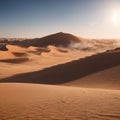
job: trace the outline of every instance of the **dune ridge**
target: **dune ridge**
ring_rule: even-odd
[[[29,83],[33,83],[50,84],[61,84],[68,83],[75,80],[80,79],[91,74],[96,73],[100,71],[101,71],[112,68],[112,67],[119,66],[120,64],[120,52],[115,52],[111,51],[113,52],[107,52],[91,56],[77,60],[67,63],[58,65],[38,71],[34,72],[26,73],[22,74],[18,75],[20,74],[11,77],[0,80],[0,82],[12,82]],[[118,80],[115,80],[113,86],[115,85],[115,86],[119,84],[120,82],[118,77]],[[99,84],[96,86],[100,87]],[[109,83],[107,87],[109,88]],[[107,81],[108,83],[110,82],[108,81]],[[116,88],[119,89],[119,87]],[[80,80],[79,81],[80,83]],[[107,86],[107,83],[106,84]]]

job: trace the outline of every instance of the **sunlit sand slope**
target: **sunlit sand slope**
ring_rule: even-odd
[[[31,120],[29,119],[36,120],[66,120],[115,120],[119,120],[120,118],[120,91],[115,90],[93,89],[80,88],[68,87],[56,86],[44,85],[24,84],[0,84],[0,96],[1,94],[0,103],[0,119],[3,120]]]

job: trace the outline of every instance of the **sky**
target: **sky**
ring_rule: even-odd
[[[14,37],[18,37],[22,38],[23,37],[27,38],[42,37],[51,34],[59,32],[64,32],[87,38],[120,38],[120,0],[0,0],[0,37],[8,37],[12,38]]]

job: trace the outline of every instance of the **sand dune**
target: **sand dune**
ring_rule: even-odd
[[[9,51],[0,51],[0,60],[11,59],[17,58]]]
[[[28,61],[26,50],[27,49],[25,49],[21,47],[9,45],[7,45],[7,47],[8,51],[0,51],[0,62],[15,63],[21,63],[27,61]]]
[[[50,45],[57,46],[67,47],[72,43],[79,43],[83,40],[81,37],[81,39],[71,34],[60,32],[58,33],[46,36],[42,38],[29,39],[20,41],[9,41],[9,44],[22,46],[25,47],[34,46],[41,47],[45,47]]]
[[[7,51],[0,51],[0,96],[1,94],[0,103],[0,119],[3,120],[43,120],[120,120],[120,73],[119,75],[120,68],[120,50],[114,41],[106,41],[102,42],[98,40],[92,41],[79,39],[71,34],[58,33],[53,35],[48,36],[41,39],[36,39],[24,41],[15,41],[9,42],[20,46],[6,45]],[[38,41],[41,40],[42,42]]]
[[[24,48],[17,46],[8,45],[5,47],[9,50],[5,51],[0,51],[0,60],[3,59],[7,59],[14,58],[18,57],[22,52],[24,55],[25,49]],[[18,56],[16,55],[19,54]]]
[[[68,53],[68,50],[64,48],[57,47],[51,46],[46,47],[49,49],[49,52],[44,52],[40,55],[45,56],[49,56],[60,57],[65,56],[67,55],[64,53]]]
[[[8,45],[7,44],[8,51],[0,51],[0,79],[2,78],[6,78],[6,77],[15,75],[17,74],[31,72],[41,70],[45,68],[51,67],[55,65],[66,63],[79,58],[84,58],[82,57],[88,56],[94,54],[94,52],[80,51],[76,50],[72,50],[59,47],[52,46],[44,47],[37,47],[31,46],[27,48],[23,48],[18,46]],[[62,51],[62,52],[60,51],[61,49]],[[22,62],[19,62],[20,61]]]
[[[66,120],[119,120],[120,118],[120,91],[118,90],[114,90],[94,89],[78,88],[72,87],[52,86],[48,85],[44,85],[24,84],[0,84],[0,96],[1,94],[0,103],[0,118],[6,120],[10,119],[19,120],[31,120],[29,119],[36,120]]]
[[[10,45],[7,45],[8,50],[11,52],[19,52],[26,51],[26,49],[22,47]]]
[[[98,40],[100,39],[88,39],[80,37],[78,37],[74,35],[67,33],[60,32],[58,33],[49,35],[41,38],[27,39],[11,39],[7,38],[4,40],[2,40],[2,44],[13,45],[15,45],[25,47],[30,47],[28,48],[32,50],[32,51],[36,50],[37,47],[41,47],[41,49],[45,50],[48,46],[63,47],[69,49],[75,49],[85,51],[93,51],[98,53],[103,52],[110,49],[113,49],[120,46],[120,44],[119,40],[113,40],[115,39],[108,40],[102,39]],[[4,45],[3,48],[3,49],[7,49]],[[44,47],[45,49],[43,49]],[[38,54],[40,54],[39,52]]]
[[[96,55],[95,55],[81,59],[67,63],[58,65],[52,67],[46,68],[46,69],[34,72],[26,73],[18,75],[17,75],[1,80],[1,82],[16,82],[29,83],[33,83],[50,84],[63,84],[68,83],[75,80],[80,79],[79,81],[80,82],[79,86],[83,81],[81,79],[82,78],[92,74],[112,68],[120,65],[120,52],[115,52],[111,51],[113,52],[107,52]],[[84,82],[84,87],[87,87],[91,85],[91,87],[102,87],[102,89],[104,85],[104,88],[113,88],[120,89],[120,87],[117,85],[120,84],[119,77],[120,79],[120,77],[117,71],[115,77],[110,74],[112,79],[107,80],[107,78],[101,81],[101,76],[100,78],[95,80],[91,80],[92,82],[90,85],[90,78],[88,83],[86,82]],[[114,84],[109,80],[114,80]],[[119,67],[118,67],[116,71],[119,70]],[[99,84],[94,84],[96,83],[101,83]],[[73,83],[72,85],[74,85]]]
[[[36,55],[40,55],[45,52],[46,53],[50,52],[50,49],[46,47],[35,47],[31,46],[27,48],[29,53],[35,54]]]

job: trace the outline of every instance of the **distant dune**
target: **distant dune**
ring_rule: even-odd
[[[80,41],[82,40],[77,37],[71,34],[60,32],[55,34],[54,34],[47,36],[46,36],[42,38],[28,39],[20,41],[9,41],[9,44],[22,46],[23,47],[35,46],[40,47],[46,47],[50,45],[56,46],[67,47],[72,43],[77,43],[82,42]]]
[[[1,61],[6,61],[7,59],[11,60],[9,59],[16,59],[16,58],[21,56],[22,57],[24,53],[24,57],[26,53],[25,54],[26,49],[22,48],[23,47],[9,45],[5,45],[5,49],[6,47],[7,51],[2,51],[4,50],[0,51],[0,61],[3,60]]]
[[[7,47],[6,49],[6,44],[9,45],[14,45],[24,47],[32,47],[30,46],[37,47],[41,47],[42,49],[45,48],[45,49],[49,46],[61,47],[64,48],[71,49],[75,49],[85,51],[93,51],[97,53],[98,53],[111,49],[113,49],[120,46],[120,42],[119,40],[109,39],[111,40],[107,39],[88,39],[80,37],[67,33],[60,32],[58,33],[53,34],[40,38],[26,39],[21,38],[20,40],[20,38],[16,39],[18,38],[14,38],[8,39],[10,38],[3,38],[5,39],[1,38],[0,41],[0,51],[5,51],[9,49]],[[37,54],[39,54],[38,52]],[[3,44],[5,45],[2,45]]]

